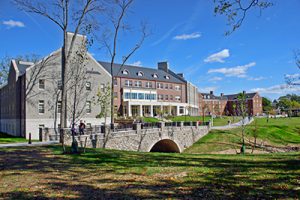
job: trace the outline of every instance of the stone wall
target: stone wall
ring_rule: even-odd
[[[108,134],[101,133],[91,134],[87,135],[75,136],[75,138],[81,148],[85,146],[91,148],[102,148],[123,150],[134,151],[146,152],[150,152],[153,146],[160,141],[165,140],[169,141],[176,144],[180,152],[181,152],[192,145],[202,137],[208,133],[210,128],[209,126],[199,126],[195,122],[194,126],[183,126],[183,122],[178,126],[173,126],[165,127],[163,122],[159,124],[159,128],[141,129],[141,124],[134,124],[133,130],[125,131],[111,132],[107,131]],[[72,138],[69,130],[65,130],[65,144],[71,145],[72,141]]]

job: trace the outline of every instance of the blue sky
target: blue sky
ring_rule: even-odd
[[[176,72],[184,72],[186,79],[198,86],[200,91],[206,91],[213,90],[218,94],[222,92],[227,94],[239,92],[245,90],[249,92],[258,90],[262,95],[273,99],[287,93],[293,93],[300,94],[300,88],[287,88],[283,78],[287,74],[300,74],[299,69],[295,66],[293,50],[300,47],[300,28],[299,24],[300,18],[300,0],[275,1],[274,6],[262,12],[254,11],[249,14],[241,28],[229,36],[224,36],[224,32],[228,29],[225,18],[221,16],[214,16],[213,9],[213,1],[201,0],[150,0],[136,0],[126,20],[133,27],[138,26],[141,20],[147,21],[151,29],[152,34],[148,37],[142,47],[127,63],[136,64],[147,67],[156,67],[158,61],[168,61],[172,70]],[[62,40],[62,35],[55,25],[44,18],[20,11],[8,1],[0,1],[0,58],[6,55],[13,56],[22,54],[35,53],[43,56],[47,55],[61,46]],[[133,29],[131,33],[122,34],[119,42],[120,46],[118,59],[125,55],[127,50],[134,45],[138,38],[138,32]],[[99,60],[109,60],[108,55],[96,41],[89,51]]]

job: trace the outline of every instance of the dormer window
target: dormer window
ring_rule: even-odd
[[[143,76],[145,74],[141,71],[140,71],[136,74],[139,76]]]
[[[122,74],[127,75],[129,74],[129,71],[125,69],[122,71]]]
[[[165,78],[165,79],[169,80],[170,78],[170,77],[166,75]]]
[[[152,75],[154,79],[155,78],[158,78],[158,75],[156,73]]]

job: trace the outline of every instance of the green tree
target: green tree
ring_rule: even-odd
[[[263,96],[262,101],[263,111],[266,112],[270,112],[268,111],[272,110],[272,103],[268,98],[264,97]]]

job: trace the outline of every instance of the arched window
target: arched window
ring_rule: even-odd
[[[171,78],[167,75],[166,74],[165,79],[169,79],[168,80]]]
[[[140,71],[136,74],[139,76],[143,76],[145,74],[141,71]]]
[[[155,78],[158,78],[158,75],[156,73],[152,75],[154,79]]]
[[[127,75],[129,74],[129,71],[126,69],[125,68],[122,72],[122,74]]]

